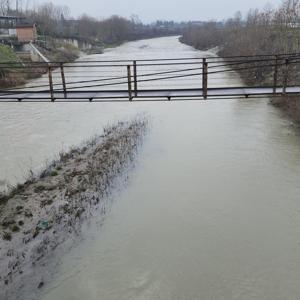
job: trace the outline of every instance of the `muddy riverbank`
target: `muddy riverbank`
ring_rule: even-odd
[[[33,175],[24,184],[20,184],[8,194],[0,196],[0,233],[1,237],[0,250],[0,299],[17,299],[24,289],[32,289],[32,295],[35,289],[42,288],[47,277],[43,274],[35,271],[42,265],[47,265],[47,259],[53,255],[53,251],[64,242],[70,242],[80,231],[82,221],[88,218],[96,211],[101,213],[101,204],[104,198],[109,192],[114,180],[128,169],[134,159],[147,128],[147,120],[143,116],[128,122],[119,122],[114,126],[105,128],[103,135],[94,138],[81,147],[73,148],[68,152],[60,154],[60,159],[52,162],[49,166],[38,175]]]

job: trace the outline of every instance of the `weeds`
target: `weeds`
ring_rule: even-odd
[[[55,170],[54,170],[49,174],[53,177],[58,176],[58,172]]]
[[[8,232],[4,232],[2,236],[3,238],[3,240],[10,241],[11,241],[12,237],[11,233]]]

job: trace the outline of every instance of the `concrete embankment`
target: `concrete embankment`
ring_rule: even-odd
[[[143,116],[129,122],[120,122],[114,126],[105,128],[103,135],[94,138],[81,147],[75,148],[66,153],[61,153],[59,160],[55,161],[37,176],[33,176],[23,184],[18,186],[8,194],[0,196],[0,233],[1,237],[0,250],[0,299],[18,299],[19,294],[30,290],[33,295],[35,290],[42,288],[48,277],[40,270],[41,266],[46,265],[49,258],[58,256],[57,248],[65,242],[70,243],[79,232],[84,220],[90,217],[95,212],[101,211],[101,205],[107,195],[110,191],[115,180],[131,166],[147,128],[147,120]]]

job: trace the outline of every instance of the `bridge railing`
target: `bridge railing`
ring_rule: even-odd
[[[205,100],[208,96],[208,92],[210,88],[267,87],[272,88],[274,93],[277,93],[277,88],[281,88],[281,93],[285,93],[288,86],[300,85],[300,54],[263,55],[257,56],[208,57],[122,60],[79,60],[71,63],[63,62],[51,62],[47,64],[38,62],[34,63],[0,63],[0,85],[5,86],[7,77],[16,78],[21,75],[25,78],[41,77],[21,86],[0,89],[0,95],[1,99],[12,96],[21,98],[29,94],[41,95],[47,93],[49,98],[54,101],[58,96],[67,99],[77,93],[89,92],[90,94],[107,91],[107,97],[115,98],[121,96],[112,94],[116,91],[126,93],[126,97],[132,100],[140,95],[140,91],[179,90],[199,90]]]

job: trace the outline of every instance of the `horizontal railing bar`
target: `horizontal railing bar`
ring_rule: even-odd
[[[226,90],[244,89],[251,90],[271,88],[273,86],[255,86],[251,87],[247,86],[233,86],[231,87],[210,87],[207,89],[211,91]],[[167,91],[174,92],[200,91],[203,89],[201,88],[194,88],[190,89],[180,88],[176,88],[172,89],[145,89],[139,90],[139,93],[160,92],[169,92]],[[74,91],[70,91],[71,94],[90,93],[125,93],[129,90],[125,89],[121,89],[123,90],[96,90]],[[33,91],[29,93],[31,94],[47,93],[49,91],[47,90],[44,91]],[[14,94],[23,94],[27,93],[28,95],[28,91],[19,91]],[[300,86],[296,86],[292,85],[291,86],[287,86],[287,88],[299,87],[299,91],[300,90]],[[58,92],[62,93],[62,91],[56,90],[54,90],[55,93],[59,93]],[[5,90],[0,90],[0,95],[1,97],[1,93],[6,92]],[[277,88],[280,89],[280,87]]]
[[[139,99],[131,101],[118,99],[103,99],[95,97],[96,98],[92,98],[92,102],[96,102],[101,103],[99,102],[113,103],[118,102],[122,103],[133,102],[137,103],[140,102],[163,102],[170,101],[167,97],[163,97],[152,99],[151,98],[145,99]],[[229,95],[211,96],[207,95],[209,100],[235,100],[239,99],[243,100],[260,99],[266,99],[266,95],[250,95],[247,97],[239,95]],[[67,99],[61,98],[63,99],[58,99],[53,103],[71,103],[90,102],[88,98]],[[171,97],[171,101],[175,102],[186,101],[204,101],[203,97],[199,96],[194,98],[187,96],[189,97],[175,98]],[[50,100],[50,98],[36,99],[30,99],[24,98],[21,103],[51,103],[45,100]],[[16,99],[6,100],[1,100],[0,98],[0,103],[14,103],[20,99]],[[268,98],[276,98],[281,97],[279,94],[267,94]],[[290,97],[298,97],[299,93],[289,93]]]

